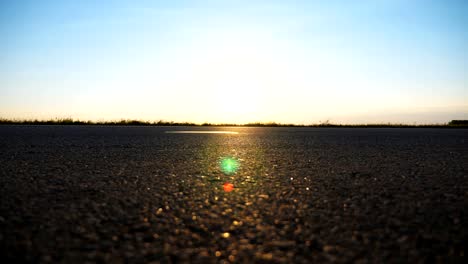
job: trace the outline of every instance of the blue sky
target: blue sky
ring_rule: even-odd
[[[127,118],[203,122],[242,122],[267,121],[302,123],[313,123],[328,119],[333,122],[354,123],[370,122],[439,123],[455,119],[468,119],[467,38],[468,2],[449,0],[405,1],[401,0],[323,1],[117,1],[0,1],[0,117],[15,118],[42,118],[69,117],[94,120]]]

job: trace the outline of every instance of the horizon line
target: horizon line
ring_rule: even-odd
[[[318,123],[302,124],[294,123],[283,123],[271,121],[267,122],[252,122],[239,124],[233,123],[215,123],[205,122],[201,123],[168,121],[161,120],[155,121],[136,119],[105,120],[101,121],[83,120],[71,118],[38,119],[15,119],[1,118],[0,116],[0,125],[14,124],[17,125],[87,125],[126,126],[214,126],[219,127],[224,126],[247,127],[320,127],[461,127],[468,127],[468,120],[454,120],[444,123],[421,124],[395,123],[390,122],[350,124],[342,123],[334,123],[329,120],[321,121]]]

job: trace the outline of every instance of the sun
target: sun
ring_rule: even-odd
[[[199,38],[179,52],[174,65],[181,65],[177,69],[178,75],[167,78],[175,97],[179,96],[178,91],[185,91],[189,86],[191,96],[185,98],[180,105],[196,105],[193,111],[186,115],[200,116],[212,122],[225,123],[244,123],[260,121],[269,114],[265,110],[269,103],[268,91],[275,85],[272,81],[277,74],[275,74],[270,47],[273,42],[263,38],[258,34],[245,34],[240,31],[232,32],[214,32]]]
[[[261,109],[262,101],[260,89],[260,86],[256,80],[239,78],[240,79],[229,79],[222,82],[216,90],[216,94],[214,97],[216,101],[216,108],[219,113],[229,119],[239,120],[240,119],[248,119],[247,115],[254,115]]]

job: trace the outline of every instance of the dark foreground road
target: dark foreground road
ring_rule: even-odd
[[[409,262],[464,262],[464,248],[468,235],[468,130],[430,129],[218,128],[43,126],[0,126],[0,239],[2,263],[25,262],[63,262],[67,263],[102,262],[112,263],[181,262],[324,262]],[[240,165],[236,173],[229,176],[221,172],[219,162],[222,157],[234,157]],[[227,130],[241,132],[237,134],[188,134],[164,133],[168,130]],[[223,185],[226,181],[234,185],[232,192],[225,192]]]

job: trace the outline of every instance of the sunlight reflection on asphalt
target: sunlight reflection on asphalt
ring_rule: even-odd
[[[209,131],[187,130],[182,131],[182,130],[180,131],[165,131],[165,133],[174,134],[239,134],[239,132],[233,131]]]

